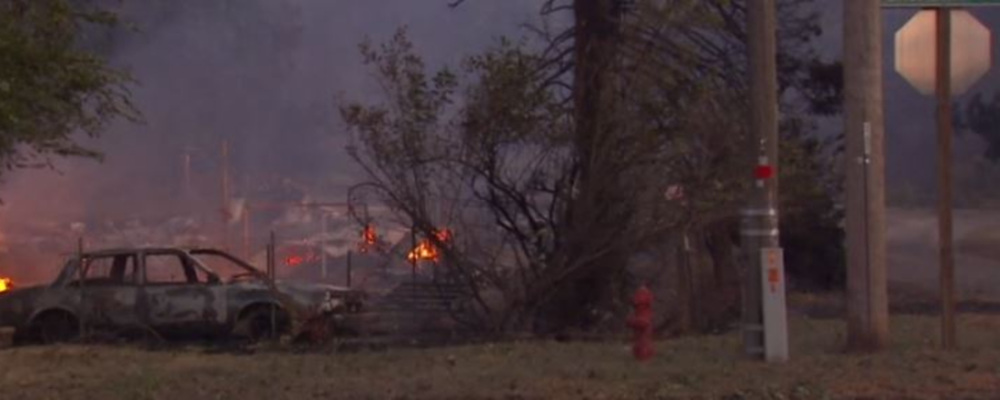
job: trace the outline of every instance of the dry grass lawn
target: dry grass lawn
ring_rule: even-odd
[[[937,319],[928,317],[899,317],[893,320],[893,347],[888,353],[872,356],[840,354],[844,327],[839,321],[793,320],[793,361],[783,365],[769,365],[740,359],[737,334],[665,341],[658,344],[658,357],[645,365],[632,362],[625,344],[528,342],[431,349],[400,349],[346,353],[297,353],[279,350],[261,350],[252,355],[210,354],[199,348],[150,351],[132,347],[27,347],[0,351],[0,399],[240,399],[520,399],[675,399],[690,398],[751,399],[902,398],[925,399],[1000,398],[1000,317],[963,316],[960,336],[964,349],[951,353],[935,350]]]

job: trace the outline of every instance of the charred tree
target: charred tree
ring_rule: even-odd
[[[602,243],[601,237],[614,226],[615,208],[627,200],[619,197],[624,191],[616,187],[618,166],[613,144],[615,134],[614,118],[617,106],[615,79],[621,34],[617,0],[575,0],[573,4],[574,26],[572,93],[575,147],[578,169],[576,192],[565,217],[573,244],[568,248],[576,254],[584,254],[596,247],[609,246],[608,251],[578,268],[578,272],[571,282],[557,289],[559,293],[547,307],[543,318],[555,324],[555,329],[574,328],[589,329],[595,322],[592,318],[594,312],[611,299],[617,276],[625,267],[627,260],[622,249],[612,243]],[[566,261],[575,261],[571,254]]]

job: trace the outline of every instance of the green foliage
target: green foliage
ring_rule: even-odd
[[[985,152],[985,157],[993,161],[1000,161],[1000,92],[995,92],[991,98],[985,98],[979,93],[974,95],[965,106],[964,115],[960,120],[959,125],[973,132],[986,142],[987,146]],[[960,111],[955,117],[962,115]]]
[[[842,289],[846,281],[846,256],[844,246],[843,213],[835,204],[835,196],[841,193],[841,178],[834,173],[833,159],[828,155],[830,143],[821,141],[811,135],[811,128],[801,121],[793,120],[783,124],[782,135],[780,181],[780,215],[781,243],[784,249],[787,274],[796,286],[806,289]]]
[[[114,16],[102,11],[87,9],[65,0],[40,0],[32,1],[0,0],[0,54],[4,55],[0,60],[0,161],[6,170],[50,164],[53,157],[79,156],[98,158],[99,153],[78,143],[72,136],[78,132],[94,137],[99,136],[108,123],[120,116],[134,121],[139,117],[130,102],[127,86],[131,79],[127,75],[108,66],[106,61],[93,54],[79,49],[78,40],[82,30],[95,26],[110,26],[115,24]]]

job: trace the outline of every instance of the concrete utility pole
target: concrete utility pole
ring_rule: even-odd
[[[952,127],[951,93],[951,13],[949,8],[937,7],[936,12],[936,87],[937,105],[939,196],[938,206],[939,216],[940,283],[942,307],[942,346],[946,349],[953,349],[956,344],[953,239],[952,234]]]
[[[764,356],[770,361],[779,361],[787,358],[786,329],[784,325],[784,288],[780,284],[782,273],[779,267],[765,265],[764,256],[769,255],[770,264],[781,256],[778,226],[778,184],[776,168],[778,164],[778,114],[776,53],[776,11],[775,0],[748,0],[747,5],[747,16],[751,107],[750,113],[752,148],[756,153],[757,163],[753,176],[755,180],[750,207],[743,212],[744,224],[742,232],[747,260],[747,274],[744,280],[743,317],[743,328],[744,350],[750,356]],[[761,271],[768,267],[768,285]],[[770,301],[780,294],[780,305]],[[775,316],[780,317],[779,324],[772,324]]]
[[[844,51],[846,163],[846,220],[848,343],[849,349],[859,351],[876,351],[886,347],[888,339],[888,311],[886,267],[884,129],[883,102],[881,4],[879,0],[844,0]]]

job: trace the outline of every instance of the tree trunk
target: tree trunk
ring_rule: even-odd
[[[572,258],[607,245],[599,231],[607,224],[620,221],[607,221],[616,214],[608,212],[623,203],[615,199],[622,195],[618,188],[613,165],[618,162],[608,145],[614,134],[612,119],[616,104],[613,81],[619,34],[619,18],[614,13],[615,0],[575,0],[573,5],[575,22],[573,97],[575,123],[574,144],[579,163],[579,175],[576,183],[578,190],[568,209],[569,249],[577,249],[566,256]],[[627,253],[620,248],[613,248],[610,253],[582,267],[581,272],[574,280],[559,288],[559,292],[545,308],[548,321],[556,329],[592,327],[592,311],[609,305],[618,279],[628,260]],[[613,247],[624,239],[616,238],[610,243]]]
[[[613,13],[614,0],[574,0],[575,28],[574,79],[573,92],[576,138],[578,152],[581,161],[580,182],[582,188],[587,188],[592,174],[603,160],[600,154],[601,145],[612,132],[609,125],[609,114],[613,113],[614,95],[612,84],[614,62],[617,56],[619,20]]]

